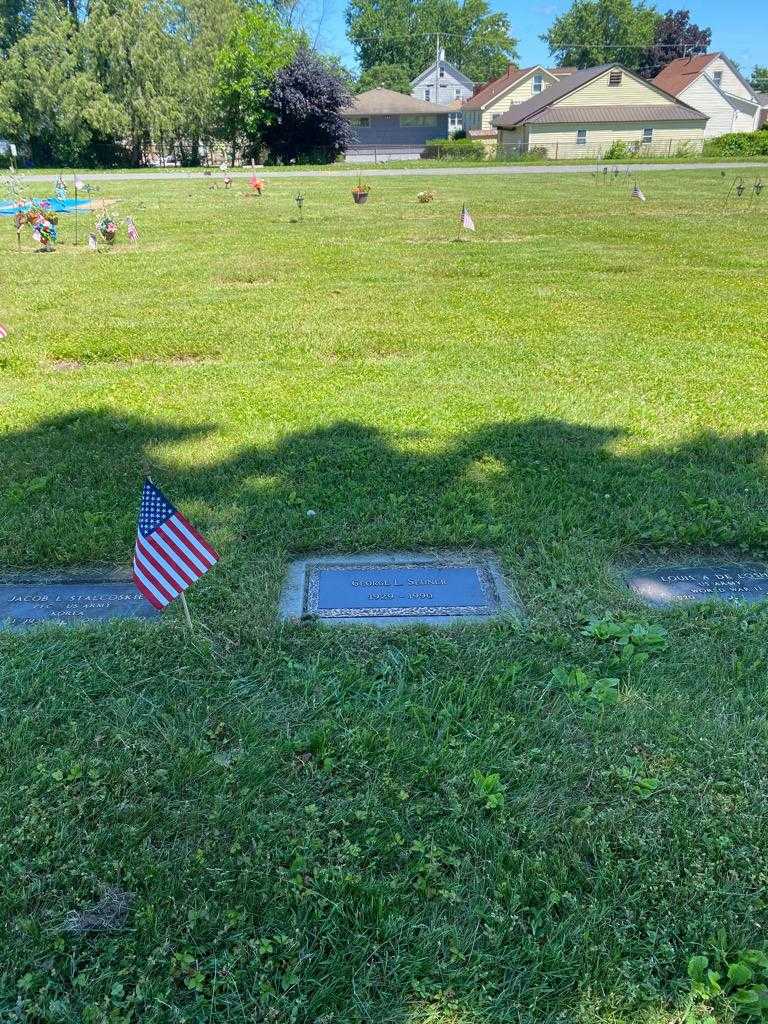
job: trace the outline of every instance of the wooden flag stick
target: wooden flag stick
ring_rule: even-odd
[[[192,631],[193,627],[191,618],[188,606],[184,592],[182,590],[180,597],[186,623],[188,628]]]

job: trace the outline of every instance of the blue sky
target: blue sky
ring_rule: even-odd
[[[712,49],[725,51],[748,75],[756,64],[768,66],[768,0],[741,0],[737,3],[728,3],[723,0],[692,0],[688,3],[657,0],[658,10],[689,8],[693,22],[713,29]],[[538,37],[546,30],[557,15],[568,9],[571,0],[489,0],[492,9],[505,11],[510,18],[513,35],[519,39],[520,66],[548,62],[548,50]],[[322,49],[339,54],[350,67],[354,62],[354,54],[346,38],[344,18],[345,0],[311,0],[316,5],[314,17],[308,17],[309,24],[319,29],[318,44]]]

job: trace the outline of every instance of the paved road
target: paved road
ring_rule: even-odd
[[[316,178],[356,178],[363,174],[366,178],[377,177],[402,177],[406,176],[433,177],[468,175],[511,175],[579,173],[592,173],[595,169],[595,164],[571,165],[496,165],[476,167],[463,167],[395,169],[380,168],[363,170],[278,170],[258,168],[257,173],[265,179]],[[768,162],[712,162],[681,162],[677,163],[634,163],[628,166],[632,172],[711,170],[728,170],[737,171],[741,169],[760,168],[768,175]],[[94,172],[94,177],[101,181],[137,181],[200,180],[203,176],[201,169],[172,171]],[[48,181],[53,179],[53,174],[22,173],[25,181]],[[249,169],[232,173],[235,178],[247,178],[254,172]],[[213,178],[220,177],[220,172],[214,172]],[[617,163],[620,171],[627,169]]]

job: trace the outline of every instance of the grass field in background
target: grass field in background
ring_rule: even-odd
[[[261,200],[196,182],[110,183],[102,192],[138,224],[140,243],[94,254],[73,243],[71,216],[62,216],[56,254],[17,253],[11,220],[0,220],[0,321],[10,329],[0,353],[0,559],[6,568],[130,564],[141,478],[146,469],[224,555],[189,597],[198,632],[189,640],[177,608],[155,623],[0,635],[0,1020],[32,1022],[270,1022],[280,1024],[674,1024],[689,1004],[688,959],[703,954],[723,974],[740,949],[761,947],[766,929],[768,609],[713,607],[649,613],[616,582],[616,566],[705,555],[768,556],[766,393],[768,199],[725,203],[733,175],[707,171],[640,176],[647,203],[630,200],[628,178],[609,186],[584,177],[432,179],[433,203],[417,204],[418,178],[376,180],[367,206],[353,206],[348,181],[303,181],[304,223],[296,223],[295,184],[273,181]],[[525,624],[387,631],[276,625],[280,580],[292,555],[456,547],[494,548],[526,606]],[[64,928],[68,911],[92,908],[110,887],[132,894],[129,915],[116,932],[79,935]],[[736,1001],[726,994],[696,1003],[690,1020],[731,1022]],[[476,234],[454,242],[463,201],[477,222]]]

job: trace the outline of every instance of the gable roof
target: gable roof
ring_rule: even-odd
[[[455,79],[463,84],[468,88],[473,88],[474,82],[461,72],[456,66],[446,59],[441,58],[440,63],[451,75]],[[434,80],[437,61],[433,61],[430,65],[415,78],[411,82],[411,86],[415,87],[430,77]]]
[[[652,83],[640,78],[617,63],[610,63],[595,67],[578,70],[544,91],[513,107],[496,119],[495,127],[508,128],[530,121],[543,121],[542,116],[546,110],[548,123],[573,123],[567,112],[574,107],[550,109],[559,101],[612,69],[620,70],[625,74],[642,82],[652,90],[670,99],[674,98]],[[601,121],[634,120],[647,120],[649,106],[659,120],[708,120],[707,116],[684,102],[680,101],[672,105],[650,104],[624,104],[577,107],[581,115],[581,120]],[[659,114],[663,110],[674,110],[674,115]],[[621,116],[612,114],[615,109]]]
[[[696,80],[706,68],[719,55],[713,53],[675,59],[664,67],[652,80],[658,87],[676,96]]]
[[[540,65],[535,65],[521,69],[510,65],[506,72],[497,78],[489,81],[472,96],[464,102],[464,109],[481,109],[497,96],[525,77],[533,72],[540,71],[548,74],[556,79],[560,76],[571,74],[574,69],[567,68],[547,69]]]
[[[341,110],[342,114],[348,116],[387,114],[439,114],[450,113],[450,106],[431,103],[395,91],[382,88],[376,88],[362,93],[354,97],[351,104]]]
[[[759,103],[758,95],[748,81],[742,76],[738,69],[728,57],[723,52],[714,52],[675,60],[662,69],[656,77],[652,80],[654,84],[673,95],[677,96],[701,76],[715,59],[723,60],[744,86],[755,101]],[[722,89],[718,90],[728,97],[734,95]]]

